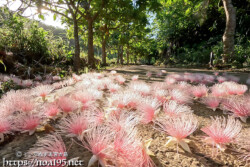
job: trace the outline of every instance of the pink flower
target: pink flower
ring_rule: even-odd
[[[142,100],[137,109],[138,109],[138,111],[141,116],[141,121],[143,124],[147,124],[151,122],[152,122],[155,117],[155,115],[159,110],[160,104],[157,99],[149,98],[145,98],[147,99],[142,99]]]
[[[37,86],[37,87],[33,89],[35,95],[42,97],[43,100],[45,100],[46,96],[53,91],[53,87],[49,85],[40,85],[42,86]]]
[[[216,78],[212,75],[203,74],[203,78],[202,83],[206,84],[207,83],[213,83],[215,79]]]
[[[169,76],[168,76],[165,78],[165,82],[169,85],[174,84],[178,81],[174,78]]]
[[[167,73],[167,71],[165,70],[161,70],[162,73]]]
[[[50,103],[52,104],[48,104],[45,108],[44,111],[46,116],[51,117],[52,117],[56,116],[59,112],[58,104],[57,106],[55,103]]]
[[[54,165],[57,167],[61,167],[66,166],[62,162],[66,161],[68,154],[67,156],[67,151],[64,143],[61,137],[62,136],[60,136],[56,134],[49,134],[44,137],[40,138],[36,143],[27,153],[28,156],[25,158],[31,161],[32,161],[35,159],[39,161],[47,161],[47,162],[51,161],[55,161],[56,164]],[[49,167],[51,165],[49,165],[45,167]],[[41,154],[40,156],[38,155]]]
[[[117,71],[113,70],[109,72],[111,73],[109,74],[113,75],[117,74]]]
[[[212,86],[211,89],[211,94],[216,97],[227,96],[228,94],[226,86],[222,84],[216,84]]]
[[[35,76],[34,80],[39,81],[43,80],[42,79],[41,75],[36,75],[38,76]]]
[[[159,102],[162,103],[164,103],[167,99],[168,101],[167,97],[168,99],[167,94],[168,96],[168,91],[164,90],[157,89],[159,90],[154,90],[153,92],[153,96],[158,99]]]
[[[109,146],[112,144],[113,136],[112,134],[107,128],[103,127],[95,127],[90,130],[91,131],[86,132],[83,139],[81,140],[84,147],[90,151],[93,155],[90,160],[88,164],[88,166],[90,166],[94,164],[98,160],[101,165],[102,166],[106,166],[108,161],[108,160],[112,160],[110,154],[111,151]]]
[[[58,103],[59,107],[61,108],[63,112],[68,113],[73,111],[77,109],[78,108],[78,104],[70,98],[65,96],[63,96],[59,98]]]
[[[52,77],[53,81],[60,81],[61,79],[61,77],[59,76],[54,76]]]
[[[77,82],[81,80],[82,80],[81,77],[75,74],[73,74],[72,77],[73,78],[75,82]]]
[[[237,83],[233,82],[224,82],[223,85],[225,85],[226,89],[228,90],[228,94],[231,95],[241,95],[245,93],[248,89],[249,88],[245,85],[241,85]]]
[[[72,95],[72,98],[77,101],[79,101],[83,104],[84,104],[91,101],[95,100],[95,99],[91,93],[87,91],[79,91],[75,93]]]
[[[88,121],[87,123],[86,115],[82,114],[72,114],[68,117],[61,120],[60,121],[60,126],[59,124],[60,132],[62,133],[69,137],[77,137],[82,138],[82,136],[85,130],[87,130],[88,126]]]
[[[4,134],[10,134],[12,130],[12,121],[9,119],[5,117],[5,119],[1,114],[0,123],[0,142],[3,142],[4,140]]]
[[[126,80],[125,78],[120,75],[119,74],[116,78],[116,80],[117,80],[119,84],[124,84]]]
[[[209,96],[211,97],[206,97],[202,98],[202,101],[201,102],[207,106],[207,107],[212,109],[213,111],[217,110],[215,109],[218,108],[221,101],[221,99],[217,97],[213,97]]]
[[[108,90],[112,93],[114,93],[118,91],[120,88],[121,90],[121,86],[120,86],[117,84],[110,84],[108,85],[107,86]]]
[[[224,117],[211,117],[211,124],[208,126],[201,129],[204,133],[206,133],[209,137],[206,138],[206,141],[211,144],[218,146],[216,147],[223,151],[222,147],[226,144],[231,143],[237,136],[240,133],[242,126],[240,122],[232,117],[228,117],[228,119],[227,119]]]
[[[135,81],[138,80],[139,76],[137,75],[133,75],[131,79],[133,80],[131,81]]]
[[[243,98],[232,98],[224,100],[223,100],[221,104],[222,104],[222,109],[230,111],[235,115],[233,116],[240,117],[243,122],[246,122],[246,120],[250,115],[250,107],[249,98],[245,97],[241,97]]]
[[[192,102],[192,98],[191,97],[188,93],[188,92],[182,90],[176,89],[174,89],[169,92],[171,97],[171,100],[175,100],[176,101],[180,104],[185,104],[190,103]]]
[[[167,116],[172,117],[176,117],[181,115],[182,114],[187,114],[192,113],[192,111],[190,107],[183,105],[178,104],[176,101],[171,101],[173,100],[166,102],[163,106],[163,110]]]
[[[113,147],[114,153],[114,158],[113,162],[115,166],[138,167],[154,167],[155,165],[148,154],[147,153],[147,148],[145,148],[144,143],[141,142],[136,133],[136,131],[134,131],[128,134],[129,133],[122,131],[120,131],[115,135]]]
[[[115,94],[111,94],[113,95],[109,98],[108,99],[110,103],[112,106],[120,109],[127,108],[136,109],[134,108],[138,105],[140,97],[141,97],[140,94],[132,92],[133,91],[122,91],[124,92],[119,92]]]
[[[188,93],[190,92],[192,95],[192,90],[193,86],[190,84],[184,81],[180,81],[182,82],[177,83],[179,84],[173,85],[174,90],[175,88],[178,89],[179,89]]]
[[[149,85],[142,81],[134,81],[135,82],[131,82],[129,85],[129,89],[139,93],[144,96],[149,95],[151,90],[151,87]]]
[[[214,72],[214,75],[217,76],[219,75],[219,72]]]
[[[137,124],[139,124],[139,119],[137,119],[136,115],[133,113],[123,111],[119,114],[117,114],[109,115],[108,119],[107,120],[107,124],[110,128],[116,132],[123,131],[127,131],[125,132],[131,133]]]
[[[28,112],[32,111],[35,107],[34,101],[33,103],[31,100],[31,99],[23,97],[23,98],[18,99],[15,103],[15,107],[17,111]]]
[[[223,82],[227,81],[227,78],[226,78],[222,76],[218,76],[217,79],[219,83],[223,83]]]
[[[24,87],[28,87],[32,86],[33,82],[32,80],[23,80],[22,83],[23,88]]]
[[[197,129],[198,125],[198,120],[191,114],[183,114],[178,117],[172,118],[166,118],[166,117],[156,121],[156,125],[158,125],[160,130],[166,132],[166,133],[171,136],[167,138],[170,139],[167,141],[166,146],[172,145],[175,144],[180,144],[182,148],[186,151],[191,152],[190,148],[189,147],[186,143],[185,138],[191,134]]]
[[[106,118],[105,117],[105,113],[101,110],[97,108],[96,108],[92,110],[87,110],[86,113],[86,118],[91,127],[99,126],[103,124]]]
[[[193,86],[192,91],[192,93],[196,98],[200,98],[207,95],[208,89],[205,85],[199,85],[197,86]]]
[[[178,117],[172,118],[163,118],[162,120],[158,121],[156,121],[156,124],[160,126],[161,129],[171,136],[176,138],[177,140],[181,140],[185,138],[191,134],[197,129],[198,125],[198,120],[191,114],[183,114]]]
[[[17,116],[16,125],[15,125],[18,131],[22,131],[20,132],[23,133],[29,132],[29,135],[32,135],[38,127],[40,124],[42,120],[42,116],[41,116],[37,114],[21,114]]]

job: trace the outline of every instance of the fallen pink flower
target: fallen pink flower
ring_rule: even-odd
[[[192,89],[192,93],[196,98],[200,98],[206,96],[208,91],[208,88],[204,85],[199,85],[197,86],[193,86]]]
[[[132,81],[134,81],[138,80],[139,76],[138,75],[134,75],[133,77],[132,75]]]
[[[211,123],[210,125],[203,128],[201,130],[209,136],[205,139],[207,143],[208,143],[214,146],[215,144],[216,146],[216,147],[222,151],[226,150],[225,149],[225,145],[232,142],[238,135],[240,132],[242,127],[241,122],[232,117],[228,117],[228,119],[227,119],[224,117],[211,117]]]
[[[64,118],[61,119],[60,122],[59,126],[60,130],[59,132],[66,135],[68,137],[78,137],[80,139],[82,138],[85,130],[87,130],[88,126],[88,122],[86,118],[86,115],[82,113],[78,114],[74,114],[76,113],[69,115],[68,117]]]
[[[30,136],[31,135],[35,132],[38,127],[39,129],[39,126],[42,121],[42,116],[37,114],[21,114],[17,116],[16,117],[16,122],[15,126],[18,132],[19,130],[21,133],[25,133],[28,132]]]
[[[37,162],[41,161],[45,161],[49,162],[51,161],[55,162],[55,167],[61,167],[65,166],[65,164],[61,162],[66,162],[67,156],[68,156],[66,148],[61,136],[60,136],[56,134],[50,134],[43,137],[38,139],[38,140],[36,143],[27,153],[28,156],[25,159],[32,161],[37,160]],[[48,167],[51,165],[47,165],[44,167]]]
[[[4,141],[4,135],[7,134],[11,134],[12,132],[12,123],[10,119],[6,118],[5,118],[2,116],[1,115],[0,122],[0,143]]]
[[[178,89],[174,89],[169,92],[169,93],[171,97],[171,100],[175,100],[176,101],[180,104],[185,104],[190,103],[192,102],[192,98],[188,93],[188,92]]]
[[[44,112],[47,117],[55,117],[59,112],[59,108],[57,104],[53,103],[50,104],[49,103],[46,107],[45,105]]]
[[[221,105],[222,103],[222,109],[225,110],[229,111],[233,113],[235,117],[239,117],[243,122],[246,122],[246,120],[250,115],[250,107],[249,98],[245,97],[237,98],[237,97],[235,98],[231,98],[222,100]]]
[[[124,84],[126,80],[123,76],[119,75],[116,77],[116,81],[117,80],[119,84]]]
[[[145,98],[147,99],[142,99],[142,100],[138,107],[137,108],[138,111],[141,116],[141,121],[143,124],[147,124],[151,122],[152,122],[155,117],[155,115],[159,113],[160,108],[159,108],[161,104],[159,103],[157,99],[149,98]]]
[[[217,97],[213,97],[209,96],[210,97],[203,97],[201,101],[202,103],[206,105],[206,106],[214,111],[217,109],[215,108],[218,108],[220,104],[221,100],[221,99]]]
[[[38,86],[33,89],[34,95],[42,97],[43,100],[45,100],[46,96],[53,91],[53,87],[49,85],[40,85],[42,86]]]
[[[171,100],[169,101],[165,103],[164,102],[163,109],[163,110],[168,117],[177,117],[183,114],[189,114],[193,112],[190,107],[183,105],[178,104],[176,101],[173,101]]]
[[[156,125],[160,126],[159,127],[159,130],[166,132],[169,135],[168,140],[165,146],[169,146],[172,145],[177,144],[177,153],[178,151],[178,144],[180,144],[182,148],[186,151],[191,153],[191,151],[187,143],[188,142],[190,142],[186,139],[185,138],[191,134],[197,129],[198,125],[198,120],[191,114],[183,114],[178,117],[172,118],[168,118],[166,117],[159,120],[155,121]]]
[[[211,94],[216,97],[220,97],[227,96],[228,95],[227,88],[225,85],[221,84],[216,84],[212,86],[211,89]]]
[[[82,140],[81,140],[84,147],[90,151],[93,155],[89,161],[88,166],[89,167],[92,165],[97,161],[98,161],[101,166],[104,167],[107,165],[108,165],[108,160],[112,160],[111,151],[110,145],[112,144],[113,136],[112,134],[107,128],[103,127],[95,127],[90,130],[91,131],[86,132]]]
[[[64,113],[68,113],[74,111],[78,108],[78,106],[77,102],[72,100],[71,98],[65,96],[61,96],[63,97],[60,97],[58,101],[58,105],[62,110]]]

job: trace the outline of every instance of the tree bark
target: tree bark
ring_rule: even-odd
[[[121,45],[120,56],[119,55],[120,59],[120,62],[123,66],[123,45]]]
[[[127,65],[129,65],[129,46],[127,46],[127,54],[126,52],[127,58]]]
[[[88,21],[88,64],[93,70],[95,67],[95,62],[94,53],[93,38],[93,21],[94,20],[90,19]]]
[[[223,63],[229,63],[230,59],[234,56],[234,39],[236,24],[236,11],[234,7],[233,8],[232,0],[223,0],[224,9],[226,14],[226,26],[225,31],[223,37],[223,56],[222,54],[223,59]]]
[[[103,66],[106,66],[106,39],[104,36],[102,43],[102,62]]]
[[[117,58],[117,64],[119,64],[120,60],[120,46],[118,44],[118,48],[117,51],[118,49]]]
[[[74,33],[75,49],[75,53],[73,62],[74,68],[74,70],[77,74],[78,72],[78,71],[80,67],[80,49],[79,38],[78,31],[79,33],[78,28],[78,24],[76,18],[74,18]]]

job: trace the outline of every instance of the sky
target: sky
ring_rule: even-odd
[[[46,24],[49,25],[61,28],[65,28],[65,25],[62,25],[60,19],[60,18],[58,15],[57,18],[54,22],[53,15],[51,12],[45,11],[42,10],[42,13],[45,12],[47,13],[45,14],[44,15],[45,20],[43,20],[39,18],[38,19],[38,15],[33,15],[37,12],[35,8],[29,8],[24,12],[23,16],[27,17],[31,19],[34,19],[41,22]],[[17,0],[13,2],[9,5],[8,6],[10,10],[15,11],[21,4],[20,0]],[[0,6],[1,6],[5,5],[7,0],[0,0]]]

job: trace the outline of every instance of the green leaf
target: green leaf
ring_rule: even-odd
[[[44,15],[40,14],[38,16],[40,19],[45,20]]]
[[[0,65],[1,63],[4,67],[5,72],[6,71],[6,67],[3,61],[4,60],[0,60]]]
[[[53,16],[54,22],[56,20],[57,16],[55,13]]]

